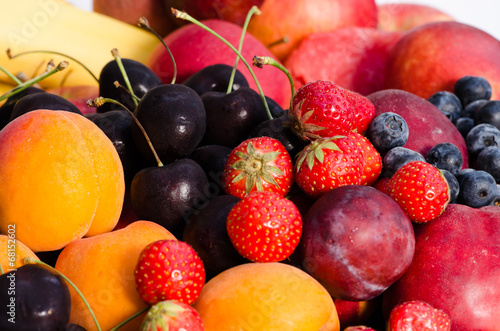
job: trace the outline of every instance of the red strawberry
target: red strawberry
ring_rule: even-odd
[[[362,135],[368,128],[372,120],[376,115],[376,110],[374,105],[369,99],[362,95],[353,91],[349,91],[349,101],[354,109],[354,119],[353,130]]]
[[[276,139],[269,137],[257,137],[245,140],[230,153],[226,162],[222,176],[222,183],[226,193],[242,198],[255,191],[271,191],[283,196],[287,194],[293,182],[293,162],[288,152],[281,142]]]
[[[391,178],[388,184],[387,189],[389,194],[405,211],[413,222],[426,222],[434,219],[443,213],[450,200],[450,193],[447,181],[441,171],[429,163],[422,161],[412,161],[401,167]]]
[[[448,315],[444,311],[435,308],[426,302],[420,301],[407,301],[393,308],[389,316],[387,327],[387,331],[444,331],[451,330],[451,321]]]
[[[363,168],[363,155],[361,149],[358,145],[356,140],[352,138],[349,136],[336,136],[328,138],[321,138],[314,141],[308,145],[299,153],[295,167],[295,180],[298,186],[310,197],[317,198],[332,189],[344,185],[359,185],[361,181]]]
[[[302,232],[302,218],[299,211],[293,202],[273,192],[254,192],[239,201],[230,211],[227,218],[227,230],[231,241],[238,252],[244,257],[254,262],[274,262],[281,261],[289,257],[298,245]]]
[[[351,102],[350,92],[334,83],[329,81],[317,80],[306,84],[299,88],[293,97],[289,115],[290,121],[288,125],[293,132],[303,139],[313,140],[322,137],[330,137],[341,134],[345,134],[353,130],[354,126],[355,115]]]
[[[196,300],[205,282],[205,271],[202,261],[196,252],[190,245],[185,242],[177,240],[160,240],[150,244],[142,251],[135,269],[135,279],[137,291],[145,302],[152,305],[161,301],[175,299],[190,304]]]
[[[349,137],[356,141],[362,152],[363,156],[363,167],[360,185],[365,185],[369,186],[373,184],[377,180],[381,173],[382,169],[382,159],[379,153],[368,139],[362,135],[358,133],[353,132],[349,134]]]
[[[168,300],[164,301],[161,301],[153,305],[148,311],[141,325],[140,331],[203,331],[205,330],[203,322],[198,312],[191,305],[175,300]]]
[[[378,190],[388,195],[389,195],[388,185],[390,181],[390,178],[385,178],[379,178],[372,186]]]

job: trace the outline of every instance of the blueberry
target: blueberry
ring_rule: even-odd
[[[468,152],[471,157],[474,158],[486,147],[491,146],[498,146],[500,142],[500,130],[493,125],[484,123],[475,126],[470,130],[465,139]]]
[[[458,196],[460,188],[459,187],[459,183],[456,177],[450,172],[444,169],[440,169],[440,170],[446,179],[448,183],[450,195],[450,202],[448,203],[454,203],[456,200]]]
[[[495,199],[497,190],[497,185],[492,175],[482,170],[477,170],[465,174],[460,182],[460,189],[457,201],[462,204],[466,205],[473,208],[477,208],[488,205]]]
[[[476,170],[472,168],[465,168],[467,169],[462,169],[454,176],[456,177],[459,184],[459,186],[461,182],[465,175],[472,172],[475,172]]]
[[[456,81],[454,88],[454,92],[457,97],[461,100],[463,107],[467,106],[469,104],[473,101],[482,99],[487,100],[491,99],[492,93],[492,88],[489,82],[485,78],[478,76],[464,76]]]
[[[493,101],[488,101],[475,112],[475,124],[487,123],[495,126],[500,129],[500,100],[491,100]]]
[[[488,100],[480,99],[481,100],[476,100],[467,105],[466,107],[462,108],[461,115],[459,116],[463,117],[467,117],[473,119],[474,119],[476,111],[482,106],[486,103],[488,102]]]
[[[368,138],[380,154],[384,154],[391,149],[395,147],[404,146],[408,140],[409,130],[406,122],[403,117],[398,114],[391,112],[387,112],[378,115],[372,120],[366,134]]]
[[[455,122],[460,116],[462,109],[461,101],[455,94],[448,91],[439,91],[430,96],[427,100],[438,108],[446,117],[450,119],[450,121]]]
[[[440,143],[431,148],[426,157],[426,161],[431,164],[440,169],[444,169],[449,171],[454,175],[462,168],[463,164],[463,158],[461,153],[457,146],[453,144],[449,143]]]
[[[475,126],[474,119],[469,117],[461,117],[456,120],[455,125],[457,129],[465,139],[469,131]]]
[[[421,161],[426,162],[426,161],[423,155],[415,151],[411,150],[407,148],[398,146],[388,151],[385,155],[383,159],[384,177],[392,177],[397,170],[401,167],[407,163],[411,161]]]
[[[485,171],[491,174],[497,183],[500,183],[500,148],[497,146],[491,146],[483,149],[479,154],[476,161],[476,169]]]
[[[500,185],[498,184],[497,183],[496,195],[492,202],[491,201],[490,205],[494,205],[495,206],[500,207]]]

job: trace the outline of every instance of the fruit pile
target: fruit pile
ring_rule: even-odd
[[[464,24],[431,7],[419,5],[377,5],[374,0],[297,1],[273,0],[237,1],[139,0],[122,12],[95,0],[95,13],[84,12],[60,0],[44,1],[30,0],[33,12],[25,15],[14,2],[1,24],[6,57],[0,57],[2,92],[0,96],[0,301],[0,330],[94,331],[137,330],[350,330],[499,330],[500,290],[500,42],[481,30]],[[92,43],[74,38],[84,32]],[[60,40],[48,43],[50,32]]]

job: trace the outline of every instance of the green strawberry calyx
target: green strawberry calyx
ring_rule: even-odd
[[[305,140],[314,140],[322,137],[314,132],[321,131],[327,128],[318,125],[307,122],[314,112],[314,110],[309,110],[303,113],[302,113],[301,109],[303,106],[304,100],[302,100],[294,107],[294,111],[289,113],[289,122],[286,122],[285,125],[287,127],[296,135],[301,138]]]
[[[296,165],[298,171],[302,165],[305,160],[309,170],[312,170],[315,162],[318,161],[321,165],[324,160],[324,149],[338,151],[340,151],[340,149],[334,141],[335,140],[346,137],[339,135],[337,136],[317,139],[312,142],[304,148],[304,150],[299,154]]]
[[[175,300],[166,300],[153,305],[148,312],[145,317],[140,329],[141,331],[158,330],[167,330],[170,328],[167,324],[165,316],[173,317],[177,317],[181,313],[187,309],[181,306],[182,305],[177,304]]]

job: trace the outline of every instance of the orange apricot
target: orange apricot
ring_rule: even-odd
[[[249,263],[230,268],[217,275],[206,283],[193,307],[199,312],[207,331],[215,330],[219,331],[230,330],[259,330],[336,331],[340,330],[338,315],[332,298],[325,288],[307,273],[293,266],[277,262],[275,263]]]
[[[65,111],[35,110],[13,120],[0,131],[0,182],[2,186],[0,193],[0,231],[5,234],[11,226],[16,226],[16,237],[35,252],[61,249],[69,243],[86,235],[90,236],[111,231],[118,221],[123,203],[125,188],[123,168],[117,152],[112,143],[100,128],[83,116]]]
[[[4,273],[5,273],[22,266],[23,265],[22,260],[26,257],[30,257],[34,258],[38,260],[37,255],[28,247],[20,241],[16,239],[15,232],[15,228],[11,227],[7,234],[0,234],[0,266]]]
[[[148,305],[141,299],[135,287],[134,270],[141,252],[149,243],[163,239],[176,239],[170,232],[152,221],[136,221],[121,229],[87,238],[78,239],[67,245],[61,252],[54,267],[72,281],[81,292],[91,307],[102,329],[108,331]],[[84,302],[70,285],[71,306],[70,322],[79,324],[89,331],[98,330]],[[120,331],[137,331],[144,316],[143,313],[121,328]]]

